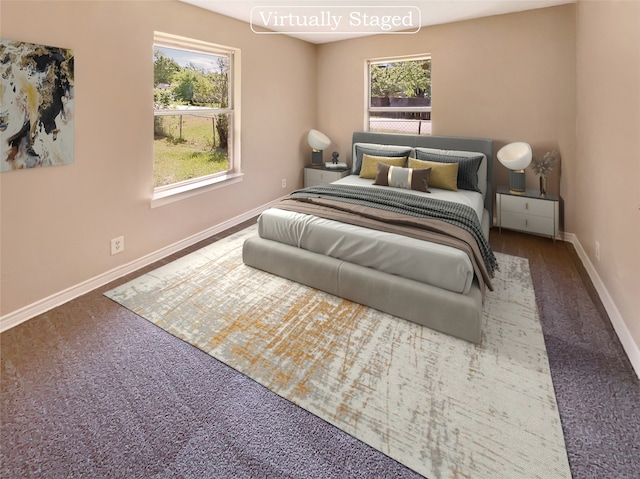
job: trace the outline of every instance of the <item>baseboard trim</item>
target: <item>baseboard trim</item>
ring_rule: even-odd
[[[637,376],[640,377],[640,347],[635,342],[621,315],[596,269],[575,234],[571,233],[564,233],[564,241],[571,243],[574,247],[596,289],[597,292],[609,317],[613,327],[628,357]]]
[[[38,301],[0,317],[0,332],[3,332],[95,289],[144,267],[212,236],[222,232],[256,216],[280,200],[281,198],[214,226],[192,236],[118,267]]]

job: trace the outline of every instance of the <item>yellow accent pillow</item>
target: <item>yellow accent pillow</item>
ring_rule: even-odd
[[[409,158],[408,168],[418,169],[431,168],[431,172],[428,181],[429,187],[438,188],[455,191],[458,191],[457,184],[458,163],[443,163],[421,160],[413,158]]]
[[[406,156],[398,157],[391,157],[373,156],[365,154],[364,153],[361,170],[359,176],[362,178],[375,179],[378,172],[378,162],[392,166],[404,167],[406,163],[407,158]]]

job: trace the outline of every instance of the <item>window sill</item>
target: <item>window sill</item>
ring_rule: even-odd
[[[185,199],[242,181],[243,173],[229,173],[229,174],[182,186],[159,192],[154,192],[151,202],[151,208],[154,208]]]

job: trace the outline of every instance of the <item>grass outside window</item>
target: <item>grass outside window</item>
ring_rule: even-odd
[[[229,122],[228,115],[220,115],[202,116],[191,114],[170,115],[156,116],[154,122],[154,187],[157,188],[228,171],[229,167],[228,148],[221,148],[220,129],[224,133]]]

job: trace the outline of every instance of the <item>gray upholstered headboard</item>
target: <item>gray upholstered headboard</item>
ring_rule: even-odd
[[[371,143],[417,147],[436,148],[440,149],[470,151],[484,153],[487,158],[487,186],[484,204],[492,219],[493,217],[493,187],[492,183],[493,179],[493,141],[489,139],[458,137],[434,136],[400,134],[365,132],[353,132],[352,144],[359,143]]]

